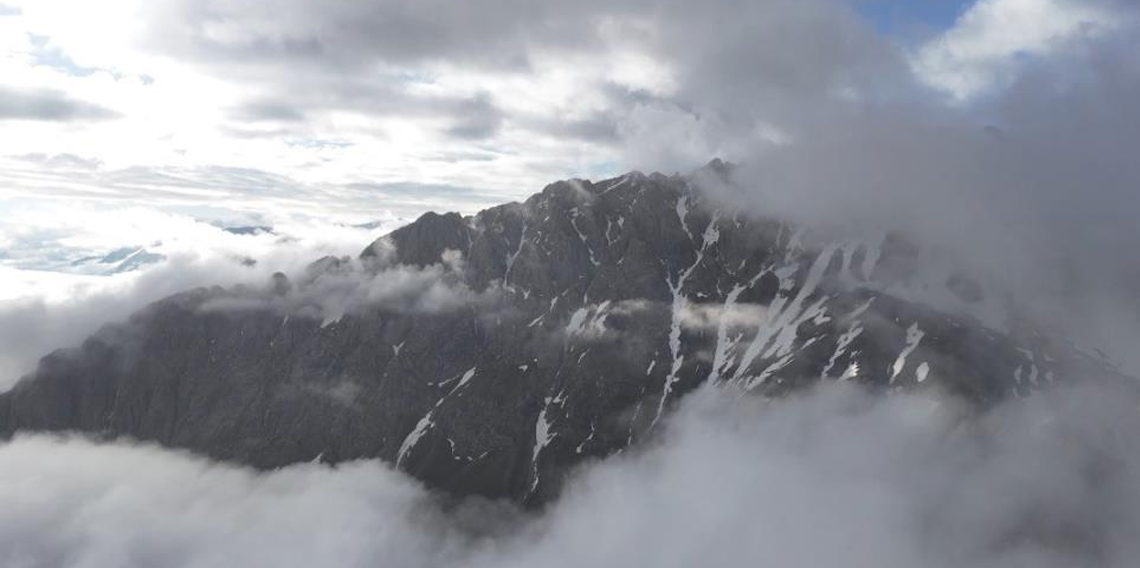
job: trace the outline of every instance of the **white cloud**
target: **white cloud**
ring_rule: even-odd
[[[203,220],[146,207],[103,207],[81,202],[74,204],[31,202],[11,205],[11,209],[0,209],[0,237],[10,258],[0,258],[0,388],[7,388],[25,373],[32,371],[38,358],[57,348],[76,345],[103,324],[124,319],[133,312],[170,294],[201,286],[264,285],[275,271],[299,275],[305,266],[322,256],[355,256],[372,240],[401,224],[398,219],[380,219],[376,226],[357,227],[332,220],[271,213],[252,219],[235,218],[236,224],[270,224],[273,233],[234,234]],[[107,265],[96,263],[72,265],[78,258],[99,257],[123,248],[141,247],[148,252],[166,257],[160,262],[125,273],[105,274]]]
[[[0,564],[25,567],[168,566],[386,566],[431,567],[732,566],[767,564],[783,566],[1054,568],[1133,566],[1140,551],[1134,537],[1140,526],[1140,477],[1134,397],[1117,393],[1081,390],[1014,402],[979,416],[944,401],[906,396],[876,397],[837,388],[774,403],[704,389],[685,403],[656,444],[586,467],[560,500],[539,516],[522,515],[506,506],[474,501],[446,508],[416,484],[374,460],[336,466],[300,464],[261,474],[157,448],[24,435],[0,448]]]
[[[256,33],[334,37],[341,22],[323,14],[305,16],[303,7],[281,10],[251,2],[203,7],[160,6],[134,0],[113,0],[96,4],[72,0],[18,1],[19,14],[0,18],[0,72],[7,86],[36,90],[51,89],[120,114],[94,128],[73,123],[5,122],[0,155],[69,153],[97,159],[110,169],[238,167],[270,171],[309,184],[413,182],[477,187],[522,197],[556,177],[569,177],[578,167],[610,160],[603,148],[514,129],[486,140],[473,141],[449,135],[449,115],[440,112],[415,115],[380,110],[393,93],[427,103],[434,97],[477,97],[492,92],[493,103],[518,112],[532,124],[583,114],[597,106],[590,96],[610,65],[543,66],[546,71],[529,74],[489,74],[446,62],[424,62],[415,68],[374,59],[373,72],[339,75],[334,64],[323,67],[327,74],[309,80],[302,65],[243,66],[239,63],[202,62],[162,43],[181,33],[202,32],[202,39],[237,49]],[[234,120],[232,108],[256,97],[274,97],[299,105],[317,106],[300,124],[252,123]],[[634,85],[662,85],[663,70],[637,74],[646,58],[630,49],[614,55]],[[68,69],[39,60],[36,54],[49,51],[93,72],[77,75]],[[203,22],[172,22],[200,11],[211,13]],[[348,3],[338,3],[337,18],[358,9]],[[364,90],[343,100],[335,94],[340,90]]]
[[[375,308],[407,313],[440,313],[492,301],[498,290],[494,287],[480,294],[472,290],[462,282],[462,261],[458,251],[446,250],[441,263],[420,268],[401,265],[385,266],[363,266],[356,259],[338,260],[336,264],[324,263],[326,270],[297,275],[302,282],[272,294],[236,295],[207,300],[200,308],[206,311],[272,309],[286,315],[297,314],[321,320],[323,325],[337,322],[345,315]]]
[[[920,48],[912,63],[918,76],[927,83],[960,99],[964,99],[992,88],[1008,86],[1023,58],[1047,56],[1071,39],[1100,34],[1113,27],[1117,22],[1114,12],[1095,3],[1078,0],[980,0],[959,17],[952,28]]]
[[[679,315],[680,324],[684,327],[695,330],[714,331],[722,326],[727,330],[734,331],[747,326],[753,326],[765,320],[768,315],[768,307],[760,304],[741,303],[728,306],[718,303],[687,303],[681,307]]]
[[[375,462],[350,463],[334,470],[318,465],[300,465],[264,475],[150,447],[98,446],[77,439],[22,438],[0,448],[6,466],[0,494],[4,509],[0,526],[0,562],[7,566],[34,568],[50,566],[82,568],[147,566],[200,567],[229,565],[254,566],[431,566],[448,557],[446,542],[425,523],[416,522],[417,509],[428,505],[427,495],[411,481]]]

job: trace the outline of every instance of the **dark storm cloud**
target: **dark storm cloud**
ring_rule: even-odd
[[[61,92],[50,90],[21,90],[0,86],[0,120],[19,120],[61,122],[106,120],[120,117],[118,113],[101,106],[72,98]]]

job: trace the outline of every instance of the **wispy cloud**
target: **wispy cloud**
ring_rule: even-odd
[[[312,261],[325,256],[356,256],[367,243],[401,224],[396,218],[381,218],[359,226],[324,219],[284,216],[234,217],[222,226],[184,214],[162,212],[146,207],[45,206],[38,203],[5,211],[0,236],[0,345],[0,390],[8,387],[24,374],[33,370],[38,358],[57,348],[76,345],[104,324],[122,320],[135,311],[170,294],[201,286],[240,284],[261,289],[277,271],[299,276]],[[109,265],[97,262],[110,252],[144,250],[157,261],[133,271],[107,274]],[[362,288],[363,277],[331,287],[347,299],[353,289],[363,299],[372,288]],[[224,227],[270,224],[272,231],[227,231]]]
[[[98,105],[74,99],[60,92],[49,90],[41,90],[23,91],[0,87],[0,120],[57,121],[55,122],[106,120],[120,117],[118,113]]]

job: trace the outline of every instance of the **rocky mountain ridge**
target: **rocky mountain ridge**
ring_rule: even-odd
[[[128,436],[268,469],[301,461],[380,457],[432,486],[454,494],[478,494],[538,505],[554,497],[568,471],[585,459],[606,457],[651,434],[676,400],[702,385],[724,385],[772,397],[825,380],[858,382],[877,389],[940,389],[982,405],[1027,394],[1039,386],[1089,374],[1101,364],[1027,322],[1011,319],[994,324],[968,314],[996,314],[1001,298],[961,272],[924,276],[918,248],[894,234],[868,240],[819,241],[788,223],[735,210],[701,190],[702,177],[722,176],[729,166],[716,162],[690,176],[628,174],[599,182],[572,180],[552,184],[526,201],[494,207],[472,216],[430,213],[371,244],[355,259],[321,258],[303,275],[277,275],[265,289],[198,289],[168,298],[91,337],[81,347],[53,352],[9,393],[0,394],[0,433],[6,436],[25,430],[76,430],[106,436]]]

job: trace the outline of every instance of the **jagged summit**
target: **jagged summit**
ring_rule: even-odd
[[[970,314],[992,312],[995,296],[964,274],[923,271],[914,246],[893,234],[870,240],[816,241],[800,227],[726,208],[701,191],[693,179],[709,173],[722,175],[733,167],[716,159],[693,176],[631,173],[604,181],[570,180],[553,183],[524,202],[498,206],[470,216],[429,213],[367,246],[358,259],[322,259],[295,283],[282,275],[263,291],[202,289],[169,298],[90,338],[80,347],[45,356],[38,370],[0,398],[0,433],[26,430],[79,430],[110,436],[126,435],[265,468],[318,459],[331,462],[379,456],[440,490],[542,503],[555,495],[566,472],[588,457],[605,457],[652,433],[673,403],[701,384],[712,383],[772,396],[824,380],[856,382],[884,390],[938,388],[983,405],[1077,375],[1097,364],[1030,325],[986,322]]]

